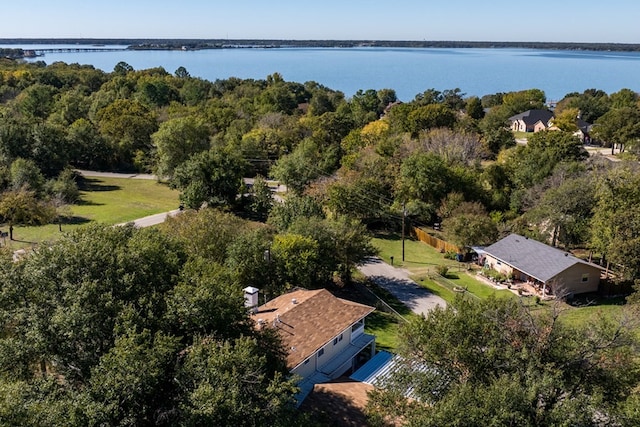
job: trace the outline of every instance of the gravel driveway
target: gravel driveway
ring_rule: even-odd
[[[429,311],[437,306],[446,307],[446,301],[440,297],[420,286],[414,281],[409,278],[409,271],[394,267],[382,261],[380,258],[374,257],[358,268],[361,272],[379,286],[385,289],[391,293],[415,313],[427,315]]]

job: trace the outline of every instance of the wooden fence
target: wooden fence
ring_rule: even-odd
[[[452,252],[459,253],[461,252],[459,247],[436,237],[432,236],[423,230],[417,227],[413,227],[413,231],[417,238],[421,241],[437,249],[442,252]]]

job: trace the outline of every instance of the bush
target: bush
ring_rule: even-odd
[[[72,169],[66,169],[61,172],[57,178],[47,181],[46,186],[46,191],[50,196],[69,204],[76,202],[78,199],[80,194],[77,183],[76,184],[77,175]]]
[[[444,258],[447,259],[452,260],[456,260],[457,253],[454,251],[447,251],[446,253],[445,251]]]
[[[448,272],[448,267],[445,265],[439,265],[435,267],[436,272],[440,275],[444,277],[446,277]]]

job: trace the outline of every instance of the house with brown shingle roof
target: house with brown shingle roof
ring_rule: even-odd
[[[299,384],[301,392],[297,398],[300,403],[316,383],[321,383],[334,379],[354,370],[375,354],[375,336],[364,333],[365,317],[374,311],[373,307],[338,298],[325,289],[314,290],[296,289],[253,309],[251,316],[258,328],[268,327],[276,329],[287,351],[287,364],[291,373],[297,375],[302,379]],[[245,296],[249,306],[257,306],[257,288],[245,288]]]

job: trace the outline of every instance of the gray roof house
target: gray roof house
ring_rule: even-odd
[[[511,275],[517,280],[529,282],[539,285],[545,294],[566,295],[593,292],[598,291],[602,267],[582,260],[568,253],[535,240],[516,234],[512,234],[483,249],[485,254],[484,265],[507,275]]]
[[[511,123],[510,127],[513,131],[528,132],[534,132],[547,129],[549,126],[549,121],[555,116],[550,110],[532,109],[513,116],[508,119]]]

